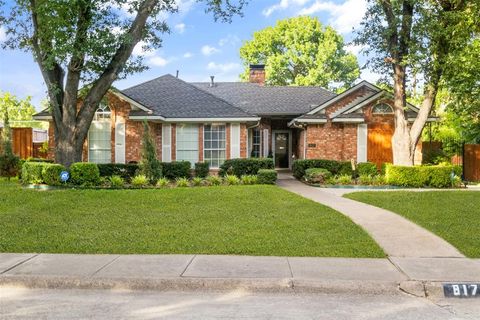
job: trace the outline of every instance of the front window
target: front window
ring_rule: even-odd
[[[252,130],[252,148],[251,157],[258,158],[260,157],[261,139],[261,134],[260,129],[256,128]]]
[[[98,163],[111,163],[111,112],[108,106],[101,104],[98,108],[96,112],[93,120],[90,127],[88,137],[88,148],[89,146],[88,160],[89,162]]]
[[[193,167],[198,160],[198,134],[198,124],[177,124],[176,129],[176,161],[189,161]]]
[[[226,157],[226,125],[211,124],[213,125],[204,125],[204,161],[209,162],[211,168],[218,168],[225,161]]]

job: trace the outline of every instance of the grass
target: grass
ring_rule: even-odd
[[[132,190],[67,190],[39,191],[23,189],[16,184],[0,181],[0,252],[85,253],[149,254],[176,253],[300,256],[384,257],[384,253],[372,239],[360,228],[336,211],[273,186],[243,186]]]
[[[454,246],[467,256],[473,258],[480,258],[480,192],[470,191],[448,191],[414,192],[397,191],[393,192],[358,192],[345,195],[348,198],[366,203],[392,211],[405,217],[443,238]]]

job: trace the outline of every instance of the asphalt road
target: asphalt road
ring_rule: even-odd
[[[220,293],[204,292],[150,292],[115,290],[70,290],[48,289],[28,289],[13,287],[0,287],[0,319],[210,319],[430,319],[477,319],[480,312],[480,299],[443,301],[438,304],[423,298],[418,298],[403,294],[383,296],[363,295],[295,294],[291,293],[251,293],[240,290]]]

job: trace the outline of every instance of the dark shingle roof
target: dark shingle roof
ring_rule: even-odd
[[[251,114],[260,115],[300,115],[305,113],[335,96],[335,94],[321,87],[278,86],[261,86],[255,83],[233,82],[218,82],[212,87],[207,83],[191,83],[201,89],[225,100]]]
[[[123,94],[136,101],[153,111],[154,115],[158,115],[169,118],[245,118],[253,116],[240,109],[224,100],[168,74],[160,77],[129,88],[122,91]]]

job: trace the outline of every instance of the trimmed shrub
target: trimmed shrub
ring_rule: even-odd
[[[138,175],[134,177],[131,182],[134,187],[136,187],[140,188],[148,186],[149,182],[149,179],[144,175]]]
[[[340,175],[336,177],[336,183],[342,185],[348,185],[352,184],[352,179],[351,175]]]
[[[386,169],[388,165],[392,165],[392,163],[389,163],[385,162],[383,163],[382,163],[380,171],[380,175],[385,176],[386,172]]]
[[[423,187],[446,188],[452,186],[452,171],[455,176],[455,170],[459,170],[452,166],[402,166],[388,165],[386,168],[386,180],[388,184],[407,187],[416,187],[414,188]]]
[[[241,177],[241,183],[244,185],[254,185],[258,183],[258,177],[255,175],[245,175]]]
[[[178,178],[190,178],[191,174],[191,163],[188,161],[175,161],[171,162],[166,162],[162,163],[162,166],[163,176],[171,180],[175,180]]]
[[[22,172],[21,174],[23,183],[28,184],[38,184],[43,183],[43,181],[42,172],[45,165],[45,163],[33,162],[25,162],[22,167]]]
[[[259,170],[264,169],[274,169],[274,164],[273,159],[269,158],[241,158],[237,159],[233,159],[227,160],[220,166],[219,171],[220,176],[230,175],[234,175],[238,177],[245,175],[254,175],[258,174]]]
[[[121,176],[115,175],[113,175],[109,177],[110,186],[114,188],[122,188],[124,185],[124,180]]]
[[[257,176],[258,178],[258,183],[261,184],[275,184],[275,183],[277,179],[277,172],[273,169],[260,169]]]
[[[21,168],[20,165],[20,158],[13,154],[2,154],[4,155],[0,155],[0,176],[9,178],[14,177],[18,175]]]
[[[344,174],[352,175],[352,171],[351,164],[349,161],[342,162],[333,160],[315,159],[302,159],[294,161],[292,166],[293,174],[297,179],[301,179],[304,177],[306,169],[315,168],[322,168],[327,170],[333,174],[333,175]]]
[[[121,177],[125,180],[130,181],[136,174],[139,168],[138,164],[115,164],[111,163],[109,164],[97,164],[99,171],[101,177],[108,177],[116,175]]]
[[[207,162],[198,162],[196,163],[195,164],[195,177],[204,178],[205,178],[208,176],[209,172],[209,163]]]
[[[57,186],[62,184],[62,182],[60,178],[60,175],[62,171],[66,171],[66,169],[63,165],[50,163],[43,163],[42,176],[43,182],[48,185]]]
[[[206,178],[206,180],[208,185],[215,186],[221,185],[222,181],[222,178],[218,176],[214,175],[211,175]]]
[[[324,184],[326,180],[332,176],[331,172],[326,169],[320,168],[310,168],[305,171],[305,180],[309,183],[315,183]]]
[[[156,186],[158,187],[165,188],[163,187],[168,187],[170,182],[167,178],[163,177],[164,178],[161,178],[157,181]]]
[[[73,164],[70,166],[71,182],[76,185],[88,186],[97,185],[100,179],[100,175],[98,167],[95,163],[78,162]]]
[[[192,182],[192,185],[195,186],[201,186],[203,182],[203,178],[199,177],[194,177],[191,182]]]
[[[187,178],[181,177],[176,179],[176,186],[179,187],[189,187],[189,180]]]
[[[225,181],[227,185],[236,185],[240,184],[240,178],[234,175],[226,175],[224,178]]]
[[[373,176],[378,175],[378,171],[377,167],[375,163],[368,162],[364,162],[362,163],[358,163],[357,165],[357,169],[358,173],[360,176],[365,175]]]

